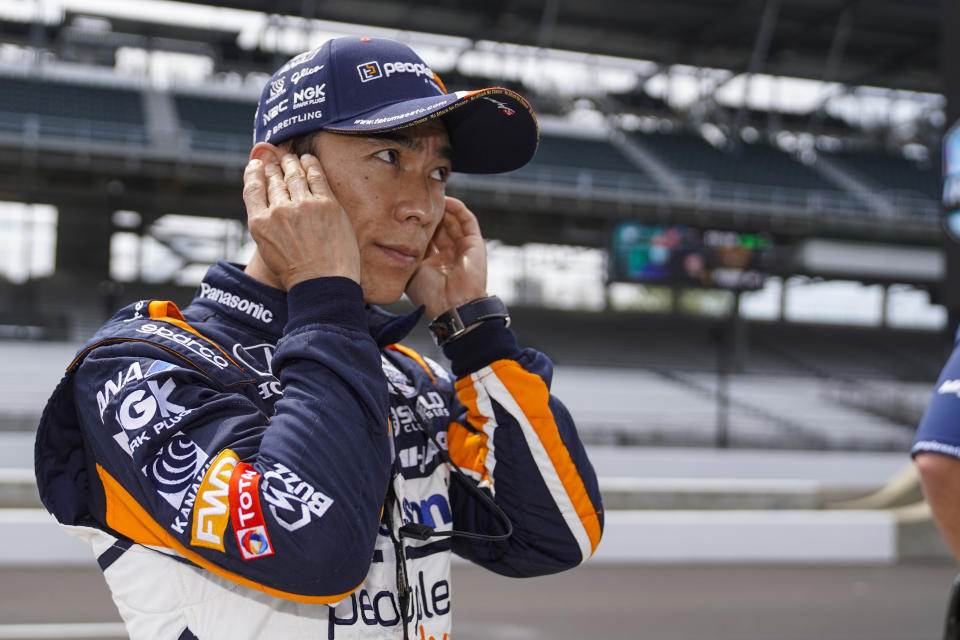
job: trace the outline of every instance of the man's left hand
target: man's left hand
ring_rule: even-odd
[[[427,317],[432,319],[450,309],[486,295],[487,263],[485,245],[476,216],[460,200],[447,196],[444,215],[427,249],[426,257],[408,284],[406,292],[415,305],[425,305]]]

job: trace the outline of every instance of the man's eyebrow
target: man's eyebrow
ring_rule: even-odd
[[[401,131],[389,131],[387,132],[373,133],[366,136],[368,138],[374,140],[384,140],[393,142],[414,151],[423,151],[423,141],[418,137],[411,136]],[[438,155],[447,160],[452,160],[453,154],[452,146],[444,145],[438,149]]]

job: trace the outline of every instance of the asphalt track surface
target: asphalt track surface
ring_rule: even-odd
[[[941,638],[949,589],[958,570],[946,564],[908,564],[888,567],[775,566],[585,566],[573,572],[543,578],[520,580],[506,579],[470,566],[455,565],[453,584],[455,602],[454,637],[458,640],[622,640],[917,640]],[[73,569],[2,569],[0,573],[0,638],[8,625],[30,623],[117,623],[119,619],[97,568]]]

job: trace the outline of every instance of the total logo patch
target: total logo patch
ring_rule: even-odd
[[[248,463],[239,463],[236,468],[230,481],[230,516],[238,546],[245,561],[274,554],[261,509],[258,489],[261,476]]]
[[[245,561],[266,556],[273,555],[274,552],[264,525],[259,526],[238,531],[237,534],[238,545]]]

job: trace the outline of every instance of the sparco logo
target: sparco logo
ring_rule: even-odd
[[[274,318],[272,311],[264,307],[263,303],[256,303],[221,289],[212,286],[203,281],[200,286],[200,293],[201,297],[212,300],[224,306],[238,310],[250,316],[267,324],[270,324]]]
[[[168,378],[161,386],[154,380],[148,380],[147,384],[150,395],[142,389],[138,389],[128,394],[121,403],[117,414],[118,420],[123,428],[128,431],[140,429],[152,421],[158,410],[164,419],[173,414],[180,414],[186,411],[184,407],[169,401],[169,397],[177,387],[172,378]]]
[[[213,349],[206,345],[189,334],[174,331],[166,327],[151,323],[147,323],[137,328],[137,332],[146,334],[155,335],[179,344],[194,353],[202,357],[222,370],[229,366],[228,360]]]

